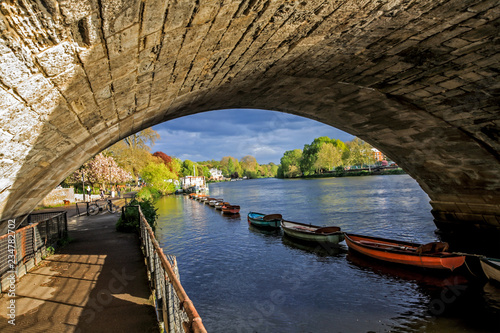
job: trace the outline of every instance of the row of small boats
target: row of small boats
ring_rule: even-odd
[[[250,212],[247,217],[248,223],[258,228],[273,229],[282,229],[285,235],[301,241],[314,242],[326,247],[336,245],[345,240],[349,249],[377,260],[416,267],[435,270],[448,270],[452,271],[464,265],[467,256],[474,256],[479,258],[484,273],[490,280],[494,280],[500,283],[500,259],[488,258],[483,256],[471,255],[460,253],[448,252],[449,245],[445,242],[434,242],[422,244],[343,232],[340,227],[332,226],[323,227],[302,223],[284,220],[281,214],[265,214],[254,212]]]
[[[238,205],[232,205],[228,202],[226,202],[222,199],[213,198],[208,196],[209,195],[203,194],[191,193],[190,198],[198,201],[216,209],[216,210],[220,210],[225,214],[229,214],[233,215],[235,214],[239,214],[240,210],[240,206]]]

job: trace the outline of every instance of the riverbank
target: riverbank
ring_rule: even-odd
[[[296,178],[318,178],[341,177],[355,177],[362,176],[385,175],[401,175],[407,173],[403,169],[399,168],[374,168],[370,169],[356,169],[346,170],[327,172],[320,174],[311,175],[299,177]]]

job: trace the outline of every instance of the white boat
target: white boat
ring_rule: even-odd
[[[496,282],[500,283],[500,259],[498,259],[482,257],[483,258],[480,258],[481,267],[482,267],[484,273],[488,279],[498,281]]]

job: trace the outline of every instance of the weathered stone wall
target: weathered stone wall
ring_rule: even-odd
[[[70,201],[68,202],[74,203],[75,201],[75,197],[74,188],[56,188],[51,191],[48,195],[44,197],[42,201],[42,205],[46,206],[50,206],[59,205],[63,204],[65,200]]]
[[[437,223],[444,227],[449,223],[500,229],[500,178],[499,19],[500,5],[497,0],[381,0],[308,1],[223,0],[219,1],[127,0],[4,0],[0,9],[0,208],[2,219],[29,212],[44,196],[70,173],[95,154],[117,141],[144,128],[185,115],[224,108],[259,108],[287,112],[318,120],[358,136],[387,154],[415,178],[431,198]]]

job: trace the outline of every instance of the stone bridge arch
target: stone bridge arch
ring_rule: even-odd
[[[321,121],[364,139],[398,162],[430,196],[436,223],[441,228],[475,227],[500,230],[500,186],[499,41],[498,32],[500,4],[490,0],[393,0],[296,1],[234,0],[3,0],[0,17],[0,212],[3,219],[30,212],[46,194],[82,163],[115,142],[144,128],[185,115],[212,110],[232,108],[259,108],[291,113]]]

